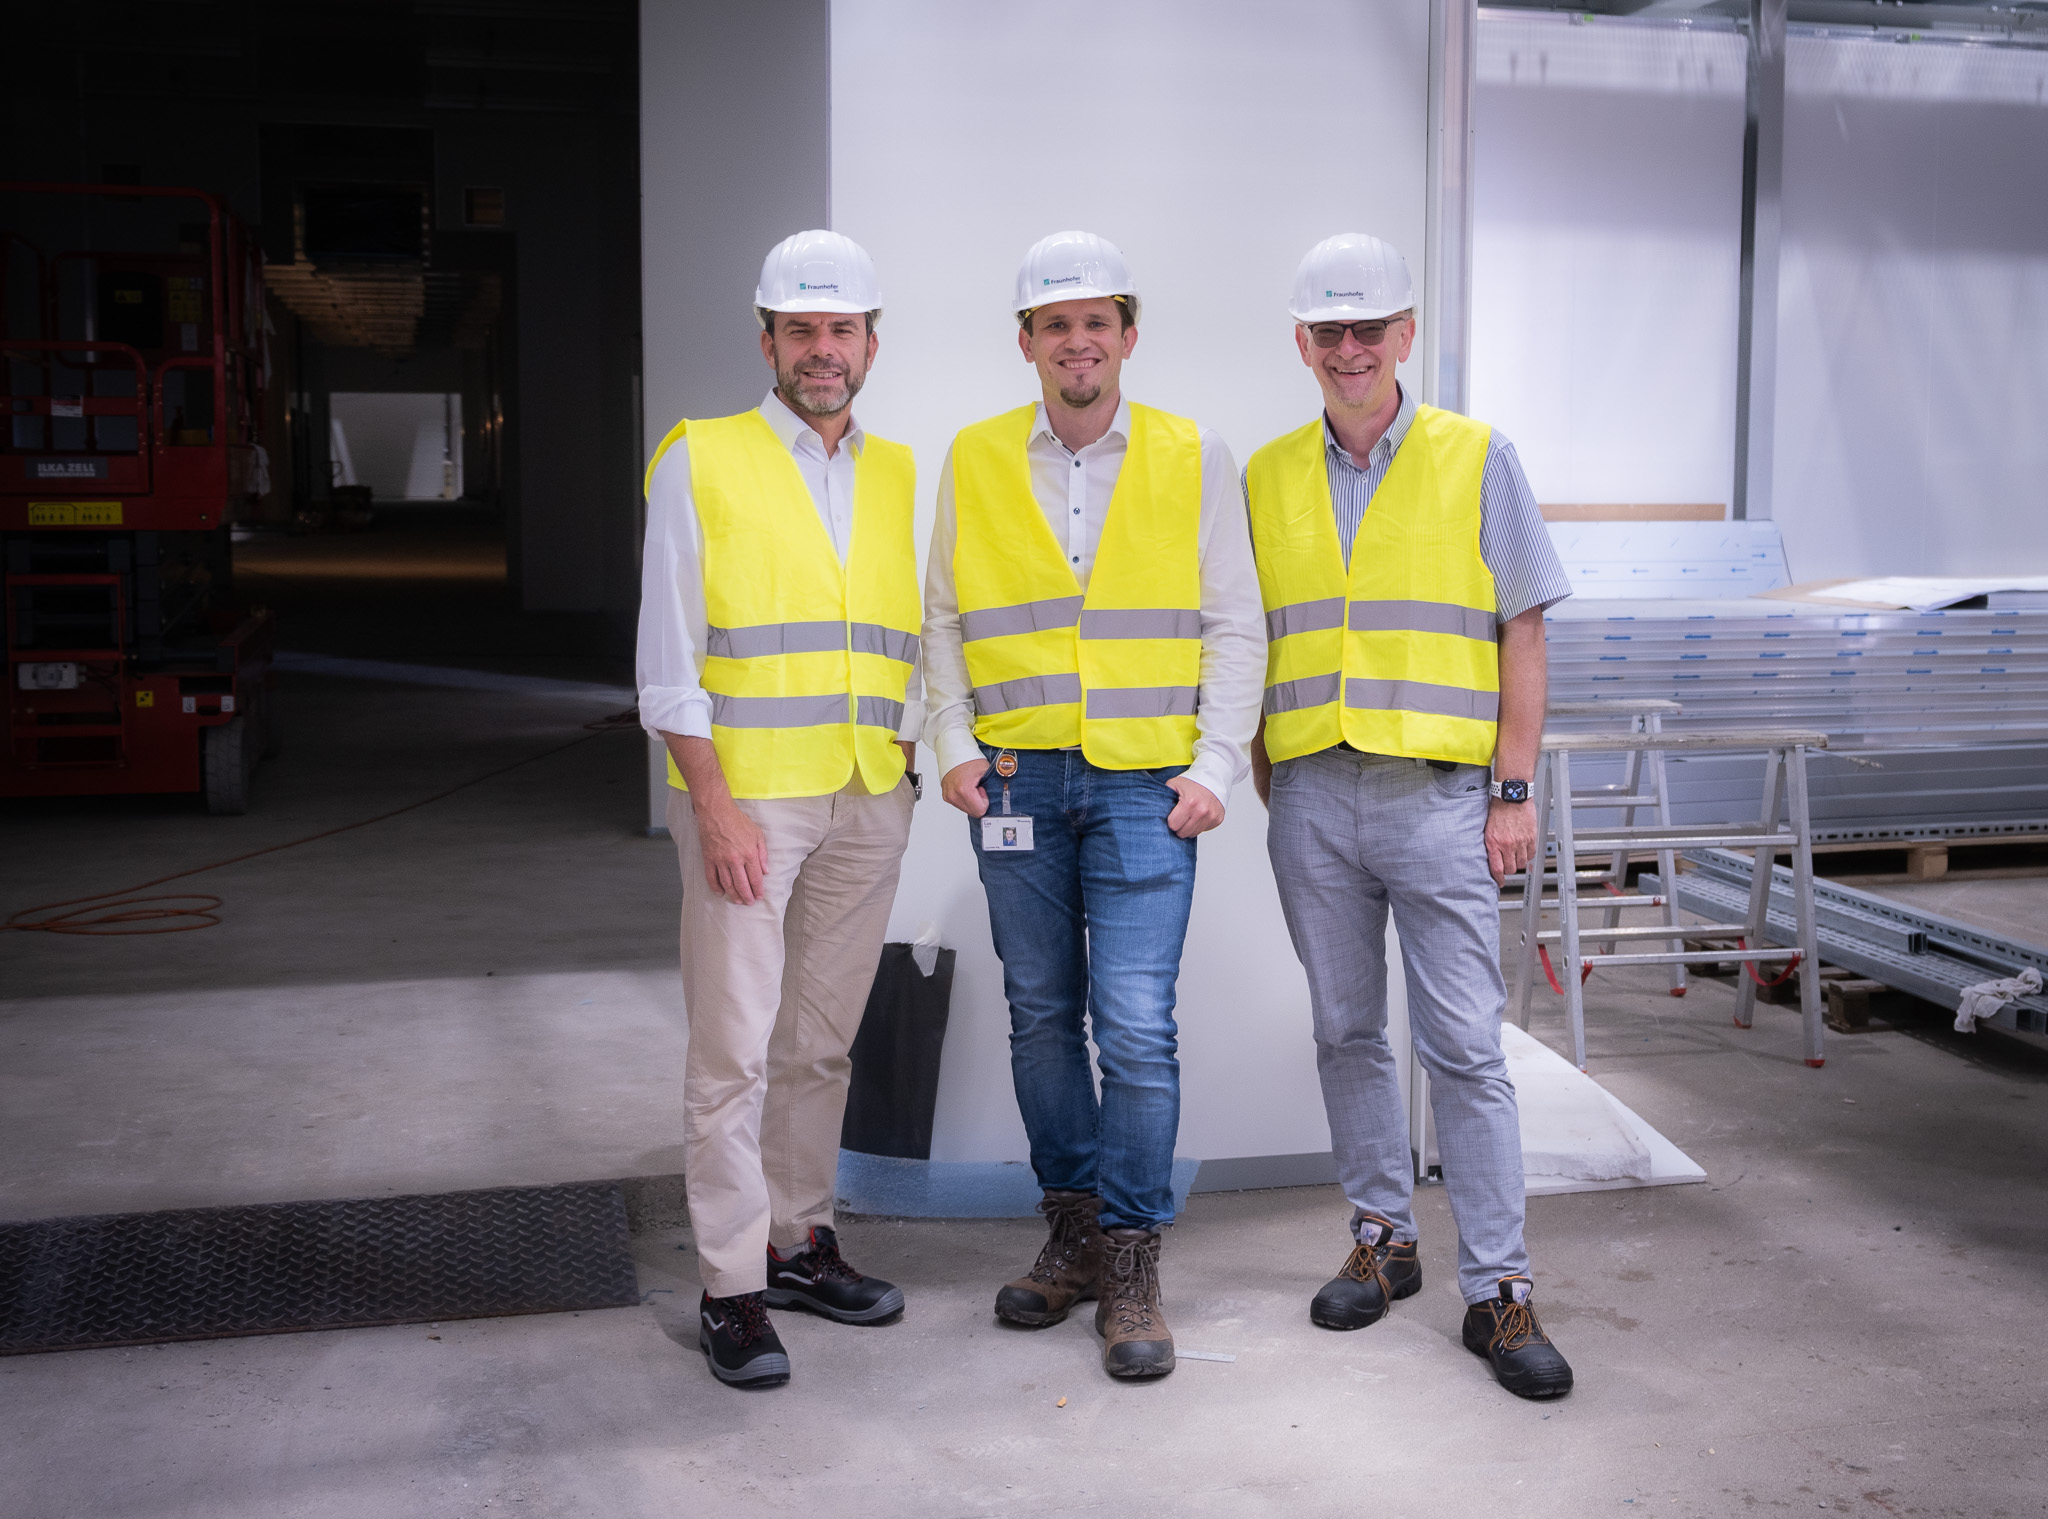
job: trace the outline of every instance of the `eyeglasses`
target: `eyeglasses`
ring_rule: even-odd
[[[1315,346],[1321,350],[1338,347],[1347,331],[1364,347],[1375,347],[1384,342],[1391,326],[1404,318],[1389,318],[1348,323],[1332,322],[1317,323],[1309,326],[1308,330]]]

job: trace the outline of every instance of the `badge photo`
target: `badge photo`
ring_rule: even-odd
[[[1028,816],[992,815],[981,817],[982,849],[989,852],[1033,852],[1032,819]]]

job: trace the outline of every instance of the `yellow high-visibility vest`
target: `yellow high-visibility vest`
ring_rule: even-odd
[[[1269,634],[1264,737],[1266,752],[1275,762],[1346,743],[1369,753],[1491,764],[1500,707],[1495,583],[1480,554],[1480,489],[1491,429],[1459,414],[1422,406],[1357,528],[1347,577],[1332,506],[1322,418],[1254,452],[1247,470],[1250,520]]]
[[[957,536],[953,567],[962,621],[963,648],[977,708],[975,733],[987,745],[1022,748],[1081,747],[1089,762],[1107,769],[1154,768],[1191,763],[1201,659],[1199,533],[1202,487],[1200,434],[1193,421],[1132,404],[1131,436],[1110,502],[1085,596],[1033,493],[1026,447],[1036,408],[1029,405],[968,427],[953,441],[952,464]]]
[[[856,770],[870,793],[883,793],[898,784],[907,766],[897,742],[909,675],[918,657],[922,613],[913,537],[915,465],[909,448],[868,435],[856,455],[852,536],[844,567],[789,450],[757,410],[726,418],[681,422],[662,441],[654,460],[687,435],[692,489],[703,538],[702,572],[708,625],[699,676],[712,704],[712,741],[734,797],[761,799],[827,795],[844,787]],[[668,783],[687,789],[671,756]]]

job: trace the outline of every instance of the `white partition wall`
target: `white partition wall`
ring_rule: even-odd
[[[1539,501],[1728,503],[1732,481],[1745,57],[1745,40],[1735,32],[1636,24],[1586,25],[1563,15],[1482,12],[1478,61],[1472,414],[1497,426],[1514,442]]]
[[[1773,503],[1794,580],[1902,573],[1961,574],[2048,569],[2048,347],[2038,336],[2048,322],[2048,53],[1967,45],[1890,37],[1793,35],[1788,44]],[[1472,411],[1514,439],[1539,499],[1549,503],[1727,502],[1731,499],[1745,38],[1716,25],[1493,11],[1480,16]]]
[[[1775,500],[1794,578],[2048,571],[2048,221],[2048,52],[1796,35],[1789,42]]]
[[[1295,352],[1284,302],[1295,263],[1310,244],[1336,230],[1375,230],[1403,247],[1419,277],[1422,267],[1428,30],[1424,0],[1299,0],[1249,7],[1222,0],[1053,1],[1022,9],[919,0],[835,0],[833,7],[831,222],[874,253],[888,305],[879,360],[859,406],[865,426],[913,445],[918,456],[921,536],[928,534],[936,479],[951,434],[966,423],[1036,398],[1036,377],[1018,353],[1009,302],[1016,263],[1033,240],[1064,227],[1095,230],[1123,247],[1144,290],[1140,344],[1125,372],[1126,394],[1216,427],[1241,463],[1256,446],[1315,415],[1319,393]],[[1264,852],[1264,814],[1247,781],[1233,798],[1225,827],[1202,839],[1195,910],[1180,985],[1184,1102],[1180,1153],[1201,1158],[1295,1155],[1330,1147],[1314,1070],[1304,981],[1289,947]],[[1022,1159],[1026,1147],[1008,1076],[1007,1014],[966,826],[927,783],[890,935],[910,938],[929,920],[959,953],[933,1149],[934,1160]]]

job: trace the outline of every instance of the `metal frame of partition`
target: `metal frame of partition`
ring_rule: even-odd
[[[2048,948],[2006,938],[1953,919],[1914,910],[1900,903],[1833,882],[1818,882],[1814,889],[1817,947],[1828,962],[1953,1010],[1963,987],[2035,968],[2048,978]],[[1682,908],[1711,915],[1753,898],[1757,874],[1752,860],[1733,852],[1714,850],[1686,854],[1687,871],[1677,876],[1672,891]],[[1775,864],[1769,873],[1769,928],[1781,937],[1794,929],[1797,898],[1795,873]],[[2048,993],[2013,998],[1990,1022],[1995,1026],[2022,1033],[2048,1033]],[[1656,887],[1664,890],[1673,878],[1659,876]]]

